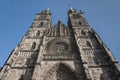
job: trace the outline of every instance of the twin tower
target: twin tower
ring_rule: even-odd
[[[120,80],[120,66],[113,56],[109,49],[107,48],[98,35],[90,26],[87,22],[81,11],[78,12],[78,11],[72,8],[68,11],[68,26],[64,25],[60,20],[53,28],[51,25],[51,13],[49,9],[45,10],[40,13],[36,14],[36,16],[30,28],[21,41],[17,46],[12,52],[0,71],[0,80]]]

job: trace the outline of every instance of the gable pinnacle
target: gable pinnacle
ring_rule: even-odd
[[[58,22],[58,25],[63,25],[62,21],[60,19]]]

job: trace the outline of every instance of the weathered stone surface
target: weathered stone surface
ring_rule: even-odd
[[[68,12],[68,26],[64,25],[60,20],[53,28],[51,25],[51,13],[49,10],[45,10],[40,13],[36,15],[35,19],[32,24],[30,28],[19,44],[12,52],[10,56],[3,67],[0,70],[0,80],[120,80],[120,66],[115,59],[109,50],[104,44],[98,35],[99,34],[96,34],[94,30],[90,28],[89,24],[88,24],[83,15],[83,12],[78,12],[74,9],[70,9]]]

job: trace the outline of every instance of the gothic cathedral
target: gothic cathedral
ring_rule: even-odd
[[[0,80],[120,80],[120,64],[116,61],[114,57],[110,51],[102,41],[99,36],[90,26],[87,22],[84,16],[82,11],[78,11],[75,9],[71,8],[68,12],[68,24],[67,26],[62,23],[62,21],[58,21],[58,23],[53,27],[51,23],[51,13],[49,9],[45,10],[40,13],[36,14],[36,16],[30,28],[21,41],[17,46],[11,53],[9,57],[3,66],[0,71]]]

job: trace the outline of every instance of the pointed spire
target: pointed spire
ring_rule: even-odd
[[[62,21],[60,20],[59,19],[58,24],[59,26],[63,25]]]

